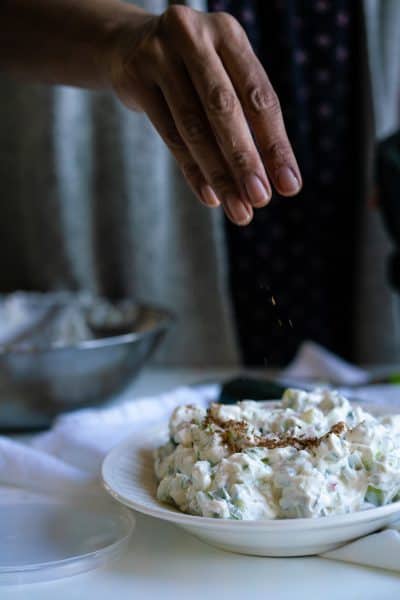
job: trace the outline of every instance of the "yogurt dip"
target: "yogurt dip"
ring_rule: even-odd
[[[234,405],[212,404],[208,410],[192,405],[178,407],[172,414],[169,424],[170,440],[155,452],[155,470],[158,482],[157,498],[172,505],[187,513],[208,517],[242,520],[307,517],[317,517],[354,512],[400,500],[400,415],[377,418],[359,407],[352,407],[348,400],[335,391],[317,390],[310,392],[288,389],[278,403],[244,401]]]

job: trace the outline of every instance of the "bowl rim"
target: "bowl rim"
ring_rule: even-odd
[[[156,304],[151,304],[143,302],[137,302],[136,305],[139,309],[151,310],[159,313],[159,321],[152,327],[147,330],[138,332],[133,331],[128,333],[110,336],[96,338],[91,340],[84,340],[73,344],[59,345],[52,343],[45,347],[41,348],[30,347],[15,349],[0,346],[0,359],[11,357],[46,355],[48,353],[60,353],[70,351],[75,351],[94,350],[100,348],[130,343],[138,340],[143,339],[166,330],[177,320],[176,316],[171,310]]]

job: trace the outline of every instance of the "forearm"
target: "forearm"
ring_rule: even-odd
[[[145,13],[137,7],[118,0],[3,0],[0,4],[0,70],[6,71],[26,79],[44,82],[97,88],[110,86],[106,53],[114,34],[127,19],[142,21],[147,18]]]

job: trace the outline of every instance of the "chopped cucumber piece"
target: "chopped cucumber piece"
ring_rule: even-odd
[[[376,506],[381,506],[384,502],[384,494],[382,490],[373,486],[368,486],[367,491],[365,496],[365,500],[375,505]]]

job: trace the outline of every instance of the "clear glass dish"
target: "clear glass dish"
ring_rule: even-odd
[[[93,498],[68,503],[47,497],[37,497],[20,492],[17,496],[3,493],[0,504],[0,584],[7,585],[47,581],[70,576],[97,568],[119,557],[127,547],[135,523],[132,513],[125,509],[121,510],[115,503],[93,503]]]

